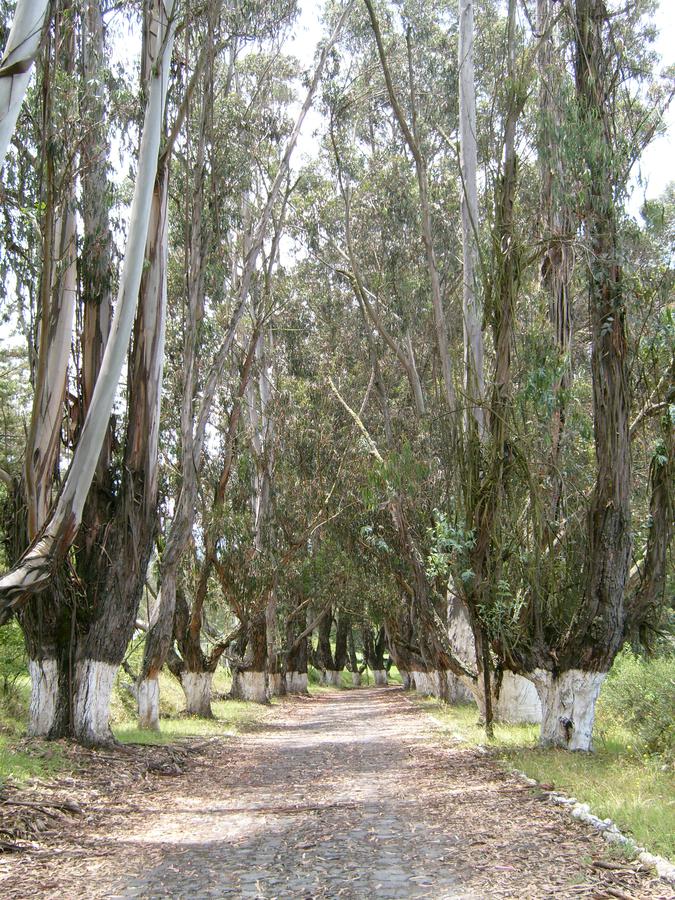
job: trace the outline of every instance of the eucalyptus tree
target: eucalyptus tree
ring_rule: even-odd
[[[76,214],[76,183],[83,164],[79,159],[88,138],[78,124],[78,82],[76,78],[76,47],[81,30],[72,4],[64,3],[56,7],[52,27],[46,32],[45,51],[39,67],[42,103],[42,145],[48,153],[33,157],[44,162],[40,180],[43,186],[42,201],[35,206],[42,211],[42,266],[39,278],[39,306],[30,319],[36,322],[35,333],[28,331],[29,357],[34,360],[33,405],[24,453],[23,480],[14,485],[13,507],[16,518],[10,556],[14,560],[45,523],[58,482],[62,453],[62,426],[67,393],[70,412],[69,441],[76,438],[73,389],[68,380],[72,331],[78,294]],[[67,622],[72,612],[63,572],[49,590],[25,605],[19,614],[28,650],[32,692],[29,732],[36,734],[58,733],[68,728],[69,711],[68,646],[61,635],[69,633]],[[21,274],[15,281],[19,305],[24,281]],[[26,508],[25,523],[19,511]],[[30,352],[34,341],[37,345],[34,354]],[[67,144],[63,137],[68,133],[71,139]],[[31,203],[27,194],[23,204]]]
[[[29,495],[37,498],[29,524],[30,547],[3,581],[6,588],[4,617],[22,603],[26,638],[35,664],[32,668],[31,730],[51,737],[69,731],[85,742],[109,741],[108,708],[112,681],[132,629],[137,601],[125,594],[125,603],[117,604],[105,593],[96,601],[100,582],[91,577],[91,556],[96,554],[95,514],[85,510],[89,487],[96,474],[109,465],[104,448],[110,436],[109,418],[134,319],[143,266],[143,248],[150,218],[150,209],[168,81],[168,67],[175,24],[170,5],[160,4],[148,8],[148,27],[145,49],[149,60],[146,105],[135,189],[115,317],[104,353],[100,353],[107,336],[101,333],[98,348],[86,347],[83,381],[87,384],[86,416],[72,416],[71,440],[75,442],[72,462],[53,509],[49,510],[49,482],[41,481],[41,496],[29,488]],[[31,441],[46,450],[31,455],[31,467],[40,464],[48,447],[52,447],[55,461],[60,456],[61,400],[53,404],[54,414],[45,417],[41,383],[59,395],[59,378],[54,371],[52,384],[37,378]],[[144,336],[162,324],[163,317],[157,314],[157,295],[146,291],[150,308],[142,301],[137,325],[136,358],[141,364],[136,376],[146,398],[156,397],[160,379],[147,371],[147,365],[162,357],[160,342],[155,353],[140,350],[139,324],[146,315]],[[61,564],[78,532],[83,515],[89,526],[83,544],[87,546],[87,602],[75,603],[68,568]],[[89,181],[84,220],[88,238],[94,238],[93,229],[103,228],[88,256],[93,265],[103,257],[102,270],[107,269],[105,213],[89,214],[90,203],[106,204],[101,195],[106,189],[104,164],[96,186]],[[64,379],[70,345],[69,308],[62,304],[59,316],[43,316],[43,335],[58,323],[63,339],[45,340],[37,370],[41,372],[61,346]],[[97,89],[103,51],[95,11],[90,6],[83,31],[88,45],[87,72],[98,71],[84,92]],[[127,446],[142,457],[148,445],[152,446],[152,410],[145,420],[146,406],[134,403],[129,420],[131,435]],[[100,316],[98,330],[107,316],[106,299],[92,300],[89,286],[84,293],[91,308],[84,316]],[[107,153],[95,126],[82,144],[104,161]],[[57,255],[56,246],[44,255],[43,286],[47,286]],[[64,271],[65,287],[74,295],[77,287],[74,258]],[[77,173],[74,167],[63,177],[64,190],[73,192]],[[32,600],[51,580],[53,572],[58,572],[57,589]],[[74,51],[62,52],[59,59],[74,67]],[[75,17],[68,16],[69,40],[75,41]],[[57,251],[74,254],[74,238]],[[71,203],[57,223],[76,215]],[[56,40],[64,40],[64,31],[56,18]],[[76,565],[83,563],[83,555],[76,554]],[[127,472],[136,471],[128,459]],[[76,626],[75,617],[79,613],[83,621]],[[105,283],[95,285],[105,293]],[[62,626],[72,619],[72,629]],[[133,436],[134,421],[140,430]]]
[[[481,324],[480,282],[478,268],[478,241],[480,226],[478,195],[478,145],[474,56],[474,17],[473,0],[459,0],[458,45],[459,99],[459,129],[463,273],[462,307],[464,334],[464,377],[463,386],[469,413],[474,421],[478,439],[484,439],[484,350]],[[465,430],[470,436],[472,427],[465,416]]]
[[[186,389],[183,404],[184,414],[181,429],[183,448],[183,478],[163,556],[161,602],[157,605],[146,639],[143,665],[138,688],[141,723],[156,727],[158,720],[158,675],[164,663],[171,644],[175,603],[175,581],[180,559],[187,547],[193,525],[198,473],[201,467],[203,448],[212,405],[221,372],[231,351],[238,325],[249,303],[252,284],[255,278],[265,242],[268,238],[274,215],[283,199],[291,160],[303,123],[311,106],[327,60],[351,6],[347,3],[337,17],[333,30],[321,50],[317,64],[299,112],[280,153],[276,170],[259,208],[251,212],[251,228],[243,246],[242,261],[231,289],[232,311],[221,341],[204,376],[199,405],[193,405],[193,393]],[[189,351],[193,360],[197,347],[191,340]]]
[[[550,519],[555,524],[561,513],[563,482],[560,471],[560,457],[566,417],[566,408],[571,380],[571,362],[573,327],[572,299],[575,233],[579,224],[569,199],[573,189],[565,170],[563,155],[563,142],[565,95],[571,88],[571,77],[565,68],[557,65],[555,47],[560,46],[559,29],[555,6],[548,0],[537,0],[537,28],[539,44],[537,59],[540,104],[537,154],[540,166],[542,250],[541,280],[548,299],[549,319],[559,357],[557,363],[558,373],[553,388],[554,402],[551,419],[550,477],[551,482]]]
[[[156,172],[175,23],[171,0],[151,7],[148,41],[151,65],[136,181],[130,216],[125,259],[120,281],[115,315],[88,413],[67,475],[53,511],[25,554],[0,580],[3,620],[21,602],[44,587],[49,582],[55,563],[64,557],[76,534],[104,440],[120,374],[132,329],[143,266],[144,245],[150,218],[152,190]]]

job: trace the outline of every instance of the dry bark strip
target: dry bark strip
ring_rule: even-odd
[[[327,693],[315,698],[286,700],[273,708],[262,725],[243,735],[160,748],[135,747],[99,754],[65,746],[74,772],[52,783],[41,781],[20,789],[5,785],[0,796],[0,841],[24,843],[24,853],[0,853],[0,897],[73,898],[249,897],[254,898],[513,898],[674,898],[672,890],[639,864],[612,859],[601,837],[477,751],[439,745],[432,721],[393,687]],[[40,805],[52,812],[60,806],[58,822],[46,814],[35,829],[12,835],[7,818],[18,812],[40,819]]]

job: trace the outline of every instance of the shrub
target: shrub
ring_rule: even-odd
[[[0,688],[5,695],[10,694],[18,678],[27,674],[27,667],[25,647],[23,637],[19,626],[16,620],[12,620],[8,625],[0,629]]]
[[[630,648],[626,647],[617,657],[603,688],[600,703],[602,717],[610,717],[619,722],[634,735],[643,752],[662,755],[671,761],[675,761],[675,730],[673,726],[673,710],[675,706],[675,654],[671,651],[654,658],[645,658],[634,653]]]

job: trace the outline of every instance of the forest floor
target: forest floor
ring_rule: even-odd
[[[51,781],[34,780],[21,786],[4,785],[0,794],[0,827],[12,815],[20,849],[0,854],[0,897],[5,898],[312,898],[602,898],[674,898],[675,893],[640,864],[613,854],[597,833],[573,820],[542,791],[527,786],[483,752],[438,740],[438,725],[398,688],[373,688],[293,698],[275,704],[245,734],[186,740],[170,746],[132,746],[99,753],[69,747],[70,772]]]

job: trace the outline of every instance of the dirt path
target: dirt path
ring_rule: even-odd
[[[261,728],[243,736],[206,742],[191,758],[186,773],[176,778],[159,771],[124,790],[115,789],[101,809],[69,834],[64,831],[51,856],[28,854],[0,863],[0,897],[211,898],[491,898],[674,897],[667,887],[637,865],[607,860],[605,844],[593,831],[568,819],[560,809],[474,751],[456,749],[440,744],[432,720],[396,689],[362,689],[287,701],[275,706]]]

